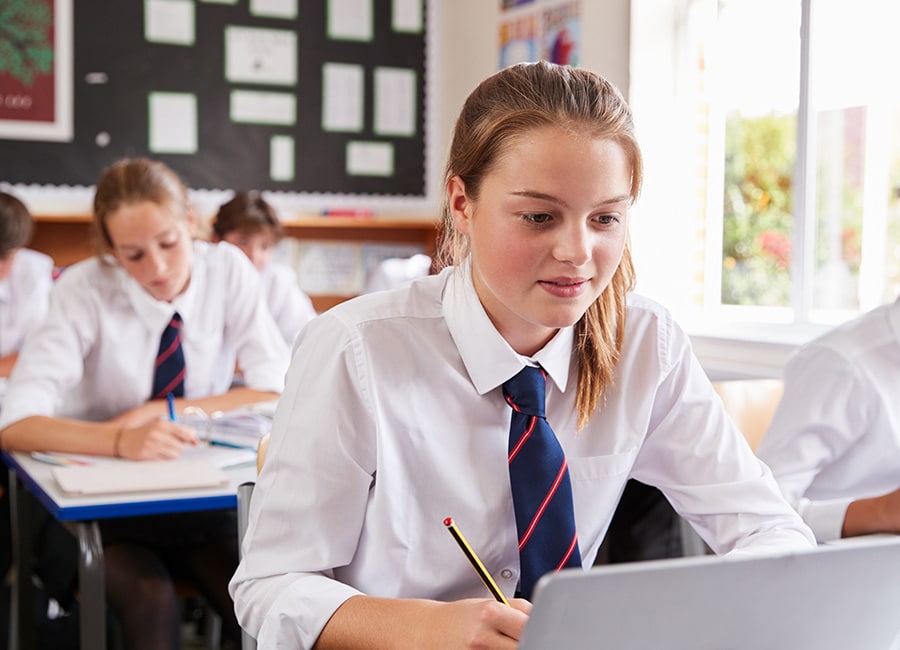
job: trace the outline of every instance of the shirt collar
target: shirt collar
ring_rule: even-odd
[[[115,271],[123,275],[123,284],[129,300],[140,319],[155,329],[163,329],[170,320],[173,314],[177,311],[185,324],[191,320],[192,305],[196,303],[193,297],[196,291],[197,282],[196,273],[198,269],[197,265],[192,265],[191,279],[186,290],[174,299],[171,303],[155,299],[129,274],[115,262],[116,267]]]
[[[475,291],[471,275],[470,266],[467,259],[463,264],[448,271],[442,298],[443,314],[466,369],[478,393],[482,395],[496,388],[526,365],[526,359],[514,351],[491,323]],[[574,338],[572,326],[560,330],[532,359],[542,366],[560,391],[565,391],[568,379]]]

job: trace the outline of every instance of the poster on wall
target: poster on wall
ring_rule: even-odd
[[[580,30],[579,1],[574,1],[554,7],[547,8],[543,12],[543,47],[541,55],[546,60],[563,65],[577,66],[580,58]]]
[[[72,73],[72,0],[7,0],[3,5],[3,15],[0,21],[0,138],[6,137],[21,140],[71,141],[73,136]]]
[[[563,65],[578,66],[581,56],[581,0],[532,0],[521,2],[503,0],[499,26],[499,64],[500,68],[516,63],[542,59]]]
[[[531,4],[535,0],[501,0],[501,7],[503,11],[508,10],[520,6]]]
[[[500,23],[500,69],[516,63],[534,61],[537,57],[538,48],[537,43],[536,18],[533,14],[504,21]]]

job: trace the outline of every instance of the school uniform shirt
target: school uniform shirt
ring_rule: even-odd
[[[388,258],[380,262],[368,275],[363,293],[371,293],[377,291],[386,290],[398,287],[416,278],[426,276],[431,272],[432,258],[424,254],[416,254],[406,258]]]
[[[477,298],[467,265],[414,281],[399,289],[362,296],[325,312],[301,330],[276,414],[267,459],[256,485],[241,563],[230,585],[240,623],[258,638],[260,647],[311,647],[330,616],[344,600],[359,593],[385,597],[431,598],[443,601],[490,596],[442,522],[452,516],[504,593],[512,597],[519,578],[519,552],[506,458],[511,414],[500,386],[526,363],[497,332]],[[580,549],[585,566],[591,566],[628,477],[659,487],[717,553],[812,547],[812,534],[781,496],[773,479],[731,422],[690,348],[689,340],[661,306],[634,295],[629,300],[625,338],[614,383],[599,412],[577,433],[575,398],[578,371],[573,356],[573,328],[562,329],[534,358],[547,372],[547,418],[567,453]]]
[[[892,304],[884,305],[830,331],[800,348],[787,362],[784,373],[784,394],[758,450],[758,455],[769,464],[785,496],[799,511],[820,542],[840,538],[847,507],[853,500],[886,494],[900,487],[900,303],[899,299]]]
[[[41,322],[47,310],[49,293],[53,283],[52,275],[53,261],[49,256],[29,249],[20,249],[15,255],[9,275],[0,282],[0,356],[6,356],[19,351],[29,330]]]
[[[275,263],[268,263],[260,272],[261,283],[266,302],[279,329],[288,346],[292,345],[301,327],[317,315],[309,296],[300,289],[295,271],[286,265]]]
[[[51,292],[48,316],[27,340],[10,379],[0,421],[0,428],[32,415],[56,416],[103,422],[149,400],[160,338],[175,310],[183,318],[183,347],[186,367],[185,398],[197,398],[227,392],[232,378],[229,372],[221,372],[220,351],[225,347],[235,350],[249,388],[281,392],[290,353],[261,298],[258,274],[244,254],[231,244],[194,242],[190,282],[186,290],[170,303],[155,300],[119,265],[94,257],[72,266],[61,275]]]

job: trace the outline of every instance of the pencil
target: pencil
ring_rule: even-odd
[[[448,529],[471,564],[485,585],[497,601],[507,605],[511,605],[505,596],[486,569],[466,539],[456,525],[451,517],[444,518],[444,524]]]
[[[174,394],[170,391],[167,396],[168,407],[169,417],[172,422],[176,421],[175,405],[174,400]]]

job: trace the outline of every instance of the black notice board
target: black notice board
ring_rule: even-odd
[[[305,193],[425,196],[426,1],[422,0],[422,29],[417,32],[397,32],[392,27],[392,0],[372,0],[373,39],[367,42],[329,39],[326,33],[327,0],[298,0],[298,16],[288,19],[254,16],[249,9],[250,0],[239,0],[234,4],[195,2],[195,44],[188,46],[148,42],[144,36],[144,2],[133,0],[75,0],[73,4],[74,140],[66,143],[0,138],[0,180],[12,183],[63,185],[93,185],[103,167],[124,156],[148,155],[170,165],[190,188],[201,189],[253,189]],[[296,31],[298,46],[296,85],[288,89],[262,85],[255,89],[289,92],[296,96],[296,121],[292,126],[234,123],[229,116],[229,93],[236,88],[254,90],[253,84],[229,82],[225,77],[224,29],[233,25]],[[148,95],[159,91],[195,93],[197,100],[197,152],[192,154],[162,154],[150,152],[148,142]],[[373,131],[373,71],[381,65],[413,70],[416,75],[416,130],[411,136],[383,137]],[[323,63],[351,63],[364,68],[364,131],[355,133],[326,132],[321,126]],[[348,175],[345,163],[345,147],[350,140],[389,143],[394,151],[394,172],[386,176]],[[295,143],[293,180],[272,181],[269,171],[270,140],[273,135],[291,135]],[[106,73],[107,83],[88,83],[89,74]],[[109,135],[106,146],[98,145],[98,133]]]

